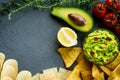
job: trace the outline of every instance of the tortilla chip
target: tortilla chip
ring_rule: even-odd
[[[66,79],[69,80],[91,80],[92,78],[91,67],[92,67],[91,63],[87,61],[84,57],[83,53],[81,53],[77,59],[77,64],[74,68],[72,72],[68,78]],[[86,76],[87,76],[87,77],[86,78]]]
[[[94,79],[92,80],[105,80],[104,73],[105,72],[102,72],[98,75],[100,76],[98,76]]]
[[[105,66],[110,69],[113,70],[120,64],[120,53],[119,51],[118,55],[114,61],[106,65]]]
[[[81,76],[80,75],[81,68],[80,67],[78,63],[74,68],[74,69],[68,77],[67,80],[82,80]]]
[[[104,66],[99,66],[101,70],[109,76],[110,76],[110,75],[112,71],[108,68]]]
[[[82,80],[92,80],[92,72],[90,71],[82,71],[81,74]]]
[[[120,63],[112,72],[108,78],[108,80],[120,80]]]
[[[82,50],[83,49],[79,47],[76,47],[72,48],[59,48],[58,51],[62,58],[65,64],[66,68],[68,68],[72,66],[72,65],[75,61],[81,52]]]
[[[105,80],[104,76],[104,72],[97,66],[93,64],[92,69],[92,75],[94,79],[95,80]]]
[[[84,69],[82,70],[91,71],[92,69],[92,64],[85,58],[83,53],[82,53],[78,56],[77,61],[77,62],[80,66],[80,68]]]
[[[102,72],[97,66],[93,64],[92,69],[92,74],[93,78],[97,78],[95,77],[97,76]]]

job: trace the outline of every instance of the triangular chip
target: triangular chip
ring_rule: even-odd
[[[107,80],[120,80],[120,63],[111,73]]]
[[[87,61],[84,57],[83,53],[81,53],[77,59],[77,64],[74,68],[70,75],[71,76],[68,76],[67,80],[91,80],[92,79],[92,75],[91,71],[92,67],[91,69],[91,63]]]
[[[116,56],[115,60],[110,63],[105,65],[106,67],[112,70],[114,70],[120,63],[120,53],[119,51],[117,58]]]
[[[99,66],[102,71],[109,76],[110,76],[110,75],[112,71],[108,68],[104,66]]]
[[[91,71],[87,71],[85,70],[80,72],[82,80],[92,80],[92,75]]]
[[[71,66],[75,61],[79,55],[82,51],[82,48],[78,47],[73,47],[75,48],[70,47],[68,48],[59,48],[58,51],[62,58],[65,64],[66,68],[72,67]]]
[[[68,76],[67,80],[82,80],[82,77],[80,73],[81,71],[80,65],[78,63],[74,68],[70,75]]]
[[[78,56],[77,60],[77,64],[79,64],[80,68],[87,71],[91,71],[92,67],[92,65],[85,57],[83,53],[82,53]]]
[[[98,66],[93,64],[92,69],[92,75],[94,79],[95,80],[105,80],[104,77],[104,73]]]

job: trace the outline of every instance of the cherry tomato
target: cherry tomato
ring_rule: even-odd
[[[107,6],[106,8],[105,4],[99,3],[97,3],[93,8],[92,12],[94,16],[99,17],[97,18],[101,18],[105,16],[107,12]]]
[[[103,21],[104,25],[108,27],[112,27],[116,25],[117,23],[118,25],[118,19],[115,13],[111,12],[108,13],[104,16]]]
[[[114,31],[117,36],[120,36],[120,26],[117,26]]]
[[[120,5],[118,8],[117,6],[117,11],[119,15],[120,13]]]
[[[119,0],[106,0],[106,4],[111,8],[113,9],[117,9],[117,8],[119,5]]]

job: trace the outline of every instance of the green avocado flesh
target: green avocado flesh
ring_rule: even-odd
[[[83,51],[86,58],[91,62],[97,65],[103,65],[107,64],[111,62],[115,59],[118,54],[119,49],[118,40],[117,40],[115,35],[109,31],[108,30],[100,29],[98,30],[96,30],[91,33],[86,37],[84,42],[83,45]]]
[[[53,7],[52,11],[51,12],[52,15],[57,17],[63,20],[69,24],[70,26],[79,31],[83,32],[87,32],[91,30],[93,26],[94,22],[93,24],[93,20],[92,16],[85,11],[79,8],[71,7]],[[75,24],[70,20],[68,16],[70,14],[76,14],[80,15],[86,19],[85,25],[80,26]]]

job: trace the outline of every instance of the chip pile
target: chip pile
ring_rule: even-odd
[[[120,80],[120,51],[118,54],[117,58],[112,62],[103,66],[99,66],[91,63],[85,58],[83,53],[82,51],[82,47],[79,52],[76,51],[74,52],[75,51],[71,51],[72,50],[77,49],[76,48],[76,47],[73,47],[73,49],[70,48],[71,47],[67,48],[59,48],[58,51],[60,54],[64,62],[66,59],[66,57],[70,59],[72,58],[66,55],[66,54],[76,56],[78,57],[76,58],[77,57],[72,57],[76,59],[72,59],[75,60],[73,61],[78,63],[74,66],[74,68],[71,73],[67,78],[66,80]],[[76,52],[78,53],[79,53],[79,55],[76,55]],[[72,62],[70,67],[74,64]],[[67,50],[67,53],[66,53],[65,49]],[[77,48],[78,49],[79,48],[81,47],[77,47]],[[70,51],[69,51],[68,51],[69,49],[71,50]],[[66,62],[63,63],[67,64]],[[63,55],[64,57],[64,58],[62,57]],[[69,60],[68,63],[70,63]],[[64,55],[63,52],[65,53]],[[74,53],[70,53],[72,52]],[[61,53],[62,52],[62,55]],[[66,67],[67,69],[67,66]]]
[[[23,70],[19,72],[18,69],[18,64],[17,60],[13,59],[9,59],[5,60],[5,55],[2,53],[0,53],[0,70],[1,76],[0,80],[120,80],[120,51],[117,57],[114,61],[109,64],[102,66],[98,66],[89,62],[84,56],[82,50],[82,48],[78,47],[77,47],[69,48],[59,48],[58,51],[60,54],[65,64],[70,63],[69,64],[69,67],[66,64],[66,68],[61,68],[63,67],[58,68],[56,67],[51,68],[42,70],[42,73],[36,73],[34,76],[30,71],[26,70]],[[72,67],[72,66],[76,61],[76,64],[72,70],[66,69],[68,68]],[[72,62],[71,60],[67,62],[65,62],[67,57],[67,59],[72,59]],[[63,53],[64,51],[65,53],[64,55]],[[61,53],[62,52],[62,55]],[[62,57],[63,56],[65,57]]]

